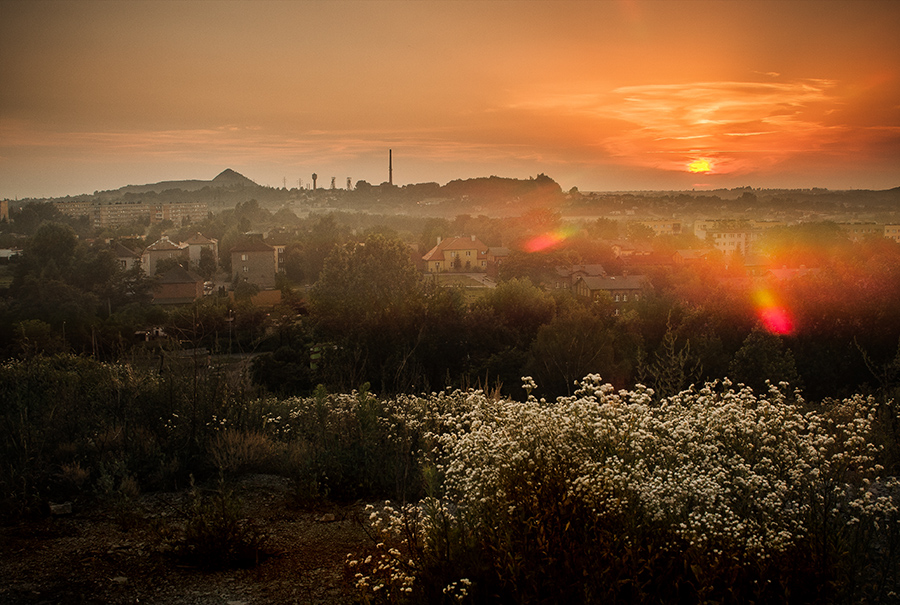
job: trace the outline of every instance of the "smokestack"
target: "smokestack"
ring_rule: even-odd
[[[392,175],[392,150],[389,149],[389,185],[393,186]]]

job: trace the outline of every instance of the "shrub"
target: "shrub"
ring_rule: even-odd
[[[241,501],[226,482],[221,477],[216,488],[209,490],[201,490],[192,484],[190,493],[183,534],[174,551],[181,559],[189,564],[209,569],[220,569],[238,567],[253,567],[268,555],[266,548],[267,537],[242,516]]]
[[[773,387],[763,396],[719,381],[655,402],[651,389],[618,392],[589,375],[574,396],[548,403],[529,397],[526,401],[492,400],[471,392],[468,411],[442,415],[431,456],[440,485],[435,497],[406,507],[371,510],[377,548],[365,558],[354,557],[358,587],[394,598],[438,601],[448,595],[515,602],[599,602],[884,600],[897,591],[900,482],[883,474],[870,438],[874,402],[859,396],[836,403],[821,411],[805,412],[800,398]]]

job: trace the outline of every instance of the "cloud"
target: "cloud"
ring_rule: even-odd
[[[830,110],[844,102],[835,92],[839,82],[823,79],[807,79],[790,82],[758,82],[718,81],[618,87],[605,93],[554,95],[518,103],[513,107],[538,112],[561,112],[619,124],[616,128],[599,129],[596,144],[623,164],[684,172],[696,160],[708,161],[713,174],[753,171],[786,161],[795,154],[826,148],[846,137],[850,127],[840,124],[826,124],[824,118]]]

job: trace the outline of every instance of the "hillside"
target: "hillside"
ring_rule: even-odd
[[[164,181],[152,184],[140,185],[128,185],[116,190],[103,193],[116,193],[120,194],[131,193],[144,193],[153,192],[160,193],[164,191],[179,189],[185,191],[194,191],[209,187],[219,188],[224,187],[260,187],[255,182],[233,170],[229,168],[225,170],[210,181],[198,180]]]

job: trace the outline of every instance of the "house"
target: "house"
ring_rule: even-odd
[[[614,303],[620,303],[637,302],[644,298],[651,287],[646,277],[642,275],[625,275],[621,276],[584,276],[577,279],[572,287],[575,294],[596,302],[608,294]]]
[[[819,269],[806,267],[804,264],[797,268],[788,268],[786,265],[779,269],[769,269],[763,276],[778,281],[787,281],[796,278],[804,277],[810,275],[814,275],[819,273]]]
[[[747,255],[752,249],[752,245],[759,237],[763,230],[762,223],[757,224],[746,221],[725,219],[721,220],[706,220],[694,222],[694,235],[728,256],[738,255]],[[776,223],[766,224],[765,228],[770,228],[777,225]]]
[[[647,256],[652,253],[652,247],[648,244],[640,242],[630,242],[623,240],[606,241],[616,258],[630,258],[634,257]]]
[[[436,246],[423,256],[426,271],[434,273],[451,270],[472,271],[484,271],[487,267],[489,248],[472,235],[471,237],[455,237],[444,239],[439,238]]]
[[[852,242],[858,242],[868,237],[884,235],[884,226],[876,223],[838,223],[838,225],[847,235]]]
[[[706,261],[709,254],[709,250],[680,249],[675,251],[673,254],[672,259],[675,265],[681,266],[686,265],[693,265],[704,262]]]
[[[574,284],[580,277],[595,276],[606,276],[606,270],[602,265],[596,264],[580,264],[566,267],[556,267],[554,276],[555,280],[552,286],[556,289],[562,289],[571,290]]]
[[[235,280],[242,280],[256,285],[262,289],[270,289],[275,288],[275,278],[278,261],[276,248],[265,243],[261,237],[246,238],[231,249],[232,272]]]
[[[141,255],[120,243],[118,242],[113,245],[113,253],[116,257],[116,259],[123,271],[128,271],[132,269],[136,266],[141,266]]]
[[[162,274],[158,279],[153,289],[153,304],[166,305],[189,304],[203,296],[203,279],[197,274],[187,270],[179,265]]]
[[[191,268],[197,268],[200,262],[202,249],[207,249],[211,251],[215,260],[218,264],[218,247],[217,240],[209,238],[198,232],[190,237],[181,245],[186,245],[188,249],[188,255]]]
[[[186,258],[188,254],[187,246],[182,244],[176,244],[164,235],[156,242],[147,247],[144,251],[141,257],[141,264],[147,274],[151,276],[155,275],[157,263],[161,260],[171,258]]]
[[[508,248],[504,247],[488,247],[486,273],[490,276],[496,279],[498,277],[500,267],[506,260],[509,256],[510,252]]]
[[[900,243],[900,225],[896,224],[885,224],[884,227],[884,237],[892,240]]]
[[[653,230],[655,235],[678,235],[682,233],[682,226],[680,221],[674,220],[649,220],[647,221],[640,221],[639,224],[643,225]]]

